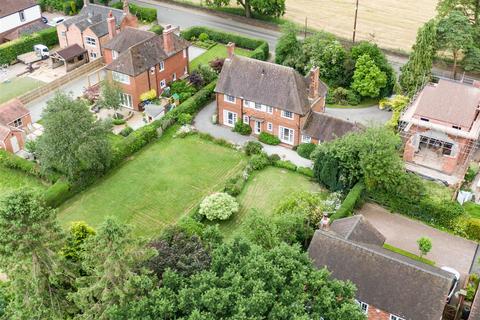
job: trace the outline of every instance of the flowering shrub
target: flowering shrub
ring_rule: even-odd
[[[215,220],[226,220],[233,214],[239,211],[239,205],[235,199],[235,198],[231,196],[226,193],[215,193],[205,198],[200,205],[199,213],[204,216],[210,221]]]

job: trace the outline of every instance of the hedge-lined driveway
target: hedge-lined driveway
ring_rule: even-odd
[[[447,266],[452,267],[461,273],[462,277],[462,282],[469,273],[475,256],[477,248],[477,243],[439,230],[429,226],[419,221],[411,219],[401,215],[391,213],[386,209],[376,204],[366,203],[357,213],[361,214],[376,228],[386,237],[386,243],[415,254],[419,254],[417,242],[418,239],[425,236],[432,239],[432,247],[431,252],[426,255],[426,258],[435,262],[437,267]]]

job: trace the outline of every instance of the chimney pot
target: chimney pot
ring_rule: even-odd
[[[232,59],[235,53],[235,43],[231,42],[230,41],[227,45],[227,55],[228,59]]]
[[[311,71],[310,72],[310,77],[309,94],[309,98],[312,99],[317,99],[319,96],[319,92],[318,94],[319,88],[319,81],[320,83],[319,74],[319,67],[312,67]]]
[[[175,28],[172,27],[172,25],[168,24],[163,31],[163,35],[164,49],[167,53],[171,52],[174,50],[174,46],[173,41],[174,43],[173,36],[173,35]]]
[[[116,33],[116,25],[115,18],[113,15],[112,11],[110,11],[108,15],[107,21],[108,29],[109,39],[113,39],[115,37]]]

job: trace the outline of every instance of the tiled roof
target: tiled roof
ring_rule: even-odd
[[[333,223],[330,231],[317,230],[308,249],[309,255],[316,267],[320,268],[327,267],[334,278],[353,281],[357,288],[357,299],[382,310],[410,320],[424,320],[441,319],[442,314],[453,279],[453,275],[439,268],[425,264],[388,250],[379,245],[374,243],[380,240],[377,236],[353,235],[350,228],[359,223],[353,218],[345,218],[353,220],[343,222],[343,228],[338,224],[338,230],[345,230],[339,234],[335,232]],[[370,233],[373,226],[368,226],[364,232]],[[346,237],[346,233],[351,235]]]
[[[0,106],[0,124],[8,125],[15,120],[20,118],[30,113],[30,111],[24,107],[23,103],[19,100],[15,98],[1,105]]]
[[[4,36],[5,39],[9,40],[13,40],[23,35],[28,35],[39,31],[47,28],[50,27],[41,21],[36,21],[20,27],[11,32]]]
[[[148,39],[156,36],[156,34],[152,32],[142,30],[135,28],[130,27],[126,27],[118,34],[112,39],[107,42],[103,47],[106,49],[110,49],[115,51],[121,53],[133,46]]]
[[[124,14],[123,10],[105,6],[94,4],[87,4],[87,6],[83,7],[78,15],[74,17],[67,19],[63,23],[67,28],[72,25],[76,25],[82,32],[89,27],[92,27],[96,30],[93,32],[99,36],[105,35],[109,31],[106,23],[110,10],[115,18],[116,25],[119,26],[126,15]],[[106,24],[99,26],[96,25],[102,22]],[[104,30],[106,26],[106,33],[101,33],[105,31]]]
[[[56,52],[57,54],[65,60],[69,60],[86,52],[88,51],[86,50],[78,45],[79,44],[74,44],[67,47]]]
[[[10,128],[1,124],[0,125],[0,141],[4,141],[6,137],[10,134],[11,131]]]
[[[319,140],[320,142],[329,141],[333,140],[351,132],[355,132],[359,131],[363,129],[362,125],[354,122],[350,122],[324,113],[312,112],[307,118],[303,126],[302,130],[302,134],[306,135]]]
[[[163,35],[157,35],[153,37],[134,45],[122,53],[111,63],[107,65],[107,69],[132,76],[135,76],[145,71],[171,56],[189,47],[189,42],[174,34],[171,34],[173,38],[173,45],[174,49],[168,53],[164,51],[164,46]]]
[[[10,15],[19,11],[24,10],[33,6],[37,5],[36,1],[34,0],[3,0],[1,1],[0,10],[0,18]]]

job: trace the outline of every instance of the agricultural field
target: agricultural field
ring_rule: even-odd
[[[6,168],[0,165],[0,198],[7,193],[15,190],[21,188],[26,187],[35,189],[40,191],[45,190],[49,187],[40,180],[28,175],[23,172],[17,170]]]
[[[359,6],[357,28],[357,40],[373,40],[383,48],[409,51],[415,40],[417,30],[421,25],[435,16],[437,0],[424,0],[420,1],[408,0],[379,0],[369,1],[359,0]],[[342,38],[352,39],[352,37],[356,0],[286,0],[287,13],[284,17],[303,26],[307,17],[307,27],[330,32]],[[189,0],[199,5],[204,0]]]
[[[203,198],[210,193],[222,190],[227,179],[243,170],[246,163],[246,158],[243,153],[232,150],[201,139],[196,136],[192,136],[182,139],[173,137],[173,131],[169,130],[162,139],[145,148],[124,164],[84,192],[79,194],[62,205],[59,211],[59,219],[64,226],[68,226],[72,221],[84,221],[95,228],[109,215],[115,216],[121,221],[131,226],[135,235],[151,237],[156,235],[167,225],[174,224],[183,216],[193,211]]]
[[[273,167],[267,167],[266,169],[253,173],[246,185],[237,199],[240,204],[240,211],[230,219],[220,224],[220,229],[225,236],[229,237],[233,236],[245,217],[254,209],[264,214],[269,215],[273,214],[274,209],[285,199],[293,193],[304,191],[318,192],[323,191],[319,185],[303,175],[284,169]]]

